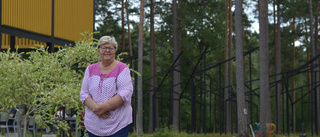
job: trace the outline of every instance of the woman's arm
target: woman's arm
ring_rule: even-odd
[[[132,82],[129,68],[126,65],[122,72],[118,75],[116,85],[117,83],[117,94],[115,95],[110,99],[102,103],[97,103],[96,107],[93,110],[94,113],[99,115],[100,114],[104,114],[102,113],[114,110],[123,105],[130,104],[131,104],[131,98],[133,91],[133,86]]]
[[[124,102],[121,97],[121,96],[117,94],[118,95],[116,95],[110,99],[103,103],[106,108],[106,109],[110,111],[115,109],[123,105],[124,103]]]
[[[84,103],[87,107],[95,113],[96,112],[98,113],[96,114],[101,114],[107,111],[109,111],[113,110],[122,105],[123,105],[124,102],[120,96],[120,95],[116,94],[118,95],[116,95],[110,99],[106,101],[103,103],[97,103],[90,97],[87,98]]]
[[[96,103],[96,104],[92,110],[95,114],[100,115],[104,114],[106,112],[111,111],[123,105],[124,103],[124,102],[120,96],[121,95],[116,94],[118,95],[116,95],[110,99],[106,101],[103,103]]]
[[[85,99],[84,104],[91,110],[99,117],[104,118],[102,119],[106,119],[110,117],[110,115],[109,111],[108,111],[102,108],[105,106],[103,106],[99,105],[103,103],[97,103],[91,98],[93,97],[87,97],[89,98]]]
[[[93,110],[97,103],[91,98],[93,97],[89,97],[85,99],[84,104],[86,106],[91,110]]]
[[[87,67],[85,73],[82,84],[81,88],[80,97],[81,102],[82,100],[83,105],[84,105],[91,110],[95,109],[94,108],[97,104],[92,98],[89,92],[89,67]],[[99,115],[94,112],[96,115],[100,117],[105,119],[108,118],[109,118],[110,113],[108,111],[104,111],[106,112],[100,114],[99,112]]]
[[[91,105],[89,104],[85,104],[85,102],[91,102],[90,99],[93,101],[93,100],[89,92],[89,67],[87,67],[85,72],[81,87],[80,95],[80,99],[83,104],[84,105],[88,107],[87,105]],[[88,108],[91,109],[92,111],[92,108]],[[89,100],[87,99],[90,98]]]

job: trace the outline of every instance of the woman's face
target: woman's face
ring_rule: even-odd
[[[101,61],[106,60],[111,60],[115,59],[115,52],[116,50],[114,46],[110,44],[103,44],[99,47],[98,51]]]

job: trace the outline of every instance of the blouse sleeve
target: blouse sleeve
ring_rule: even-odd
[[[118,75],[117,80],[117,88],[118,92],[117,90],[118,95],[120,95],[120,96],[124,102],[124,105],[129,104],[131,104],[131,99],[133,92],[133,86],[131,77],[129,68],[127,67]]]
[[[82,83],[80,94],[80,99],[84,105],[84,103],[85,99],[92,96],[90,95],[89,90],[89,67],[86,68],[86,69]]]

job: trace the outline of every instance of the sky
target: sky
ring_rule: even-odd
[[[250,25],[252,25],[251,29],[253,33],[254,31],[259,32],[259,22],[257,18],[254,17],[257,16],[253,14],[256,14],[252,11],[256,10],[255,7],[256,9],[255,5],[257,5],[257,2],[250,1],[246,7],[242,7],[246,10],[243,11],[248,15],[249,20],[253,21],[254,23]],[[233,9],[234,11],[234,8]],[[270,11],[270,8],[269,9]]]
[[[254,17],[258,15],[254,15],[253,11],[255,10],[255,6],[253,6],[257,4],[257,2],[250,1],[248,7],[243,7],[247,10],[244,10],[245,12],[248,16],[249,20],[253,21],[251,28],[252,32],[257,31],[255,32],[259,33],[259,22],[258,18],[256,18]],[[273,5],[271,4],[269,4],[268,9],[269,14],[272,13],[273,13]],[[296,39],[295,44],[296,46],[300,46],[301,44],[301,42],[297,40]],[[273,16],[269,16],[269,22],[273,22]],[[234,9],[235,8],[231,9],[234,10]]]

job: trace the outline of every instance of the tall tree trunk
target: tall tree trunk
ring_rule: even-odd
[[[233,30],[232,25],[233,24],[232,17],[232,9],[231,11],[232,5],[232,0],[230,0],[229,3],[229,31],[228,35],[229,33],[229,37],[228,41],[229,40],[228,44],[229,50],[228,49],[229,54],[229,58],[232,58],[233,57],[232,52],[232,46],[233,48],[232,39],[233,41],[232,34]],[[231,61],[229,61],[229,83],[232,87],[233,85],[233,66],[232,68],[233,64],[232,66],[233,62]],[[232,89],[231,87],[230,92]]]
[[[180,84],[180,66],[175,66],[178,64],[180,64],[180,59],[178,59],[174,68],[177,71],[173,71],[173,86],[174,84],[173,91],[173,127],[175,131],[179,131],[180,127],[180,120],[179,113],[180,109],[179,106]],[[178,33],[177,14],[177,4],[176,0],[174,0],[172,1],[173,13],[173,43],[174,51],[173,60],[176,60],[181,50],[178,41]]]
[[[178,25],[177,28],[177,35],[178,43],[177,41],[178,45],[178,52],[176,56],[178,56],[180,54],[181,50],[181,29],[178,28],[181,26],[181,19],[178,11],[177,13],[176,11],[177,15],[176,20]],[[181,4],[181,0],[178,0],[177,10],[177,12],[179,8],[180,9]],[[180,110],[179,112],[179,132],[181,127],[180,122],[181,124],[180,119],[181,119],[180,116]],[[179,84],[180,82],[180,72],[179,74]],[[180,93],[180,85],[179,87],[179,95]],[[180,65],[180,59],[176,62],[179,62]],[[178,67],[178,70],[180,70],[180,67]],[[180,109],[180,107],[178,108]]]
[[[274,45],[273,45],[274,47],[274,53],[276,53],[277,49],[276,51],[277,43],[277,27],[276,23],[277,25],[276,19],[277,15],[276,8],[276,0],[273,0],[273,20],[274,18],[273,22],[274,26],[273,28],[274,28],[273,32],[274,40],[273,39]],[[277,113],[278,103],[280,102],[276,103],[275,103],[275,124],[277,125],[279,120],[279,113]],[[273,70],[275,70],[275,69],[270,67],[269,74],[271,76],[273,75]],[[270,76],[269,82],[272,83],[273,81],[273,77],[271,77]],[[276,67],[276,55],[274,59],[275,64],[274,64]],[[279,101],[278,100],[277,101],[278,97],[278,96],[276,96],[276,99],[275,97],[275,102]],[[275,94],[275,95],[277,95],[277,91],[278,90],[274,90]],[[272,89],[270,89],[270,93],[272,96]],[[276,129],[276,134],[278,134],[278,129]],[[274,80],[276,80],[275,78]]]
[[[311,101],[312,102],[312,77],[311,64],[309,64],[308,67],[308,78],[309,88],[308,86],[309,92],[310,90],[308,97],[310,103]],[[306,39],[307,44],[309,42],[309,38],[307,25],[305,25],[305,29],[306,35],[305,33]],[[311,61],[310,60],[310,51],[311,47],[306,47],[307,49],[307,62]],[[312,108],[311,102],[310,104],[308,110],[309,108],[309,117],[311,121],[312,119]],[[306,16],[304,19],[306,23],[307,21]]]
[[[243,45],[242,18],[242,0],[236,0],[235,3],[235,24],[236,44],[235,42],[236,48],[236,86],[237,104],[238,128],[238,132],[237,136],[240,137],[249,137],[248,121],[247,108],[245,92],[244,81],[244,76],[243,61],[244,63],[243,56]]]
[[[131,34],[130,23],[129,16],[130,12],[129,14],[129,10],[128,6],[129,8],[128,0],[126,0],[126,14],[127,22],[128,32],[128,36],[129,52],[129,56],[133,57],[131,56],[133,56],[132,43],[131,38]],[[132,61],[131,59],[131,68],[135,68],[135,65]],[[132,77],[135,77],[135,73],[133,72],[131,72]],[[133,94],[135,94],[134,92]]]
[[[314,41],[315,45],[315,54],[317,55],[319,54],[318,39],[318,32],[319,34],[318,23],[319,23],[318,14],[316,14],[315,17],[315,43]],[[317,106],[316,111],[317,109],[317,115],[319,115],[320,113],[320,88],[317,88],[316,93],[317,91],[316,101],[317,99]],[[320,129],[320,119],[318,116],[317,121],[317,130],[319,133]],[[319,75],[320,77],[319,70],[320,68],[318,67],[316,68],[318,73],[317,74],[316,76],[317,80],[317,84],[320,78]],[[318,2],[314,3],[317,4],[314,6],[318,8],[316,8],[316,13],[319,13],[319,4]],[[316,63],[319,64],[319,60],[317,60]]]
[[[154,125],[155,125],[154,129],[158,129],[160,128],[159,119],[159,103],[158,98],[156,98],[154,99],[155,103],[155,107],[154,105],[155,111],[155,119],[154,117],[155,121],[153,122],[155,122]],[[156,56],[157,54],[155,46],[156,46],[156,37],[154,31],[154,29],[153,30],[153,34],[154,40],[153,38],[154,43],[153,41],[154,45],[154,53],[153,62],[154,68],[153,70],[155,75],[157,75],[157,56]],[[158,86],[157,81],[157,77],[155,77],[154,80],[154,85],[157,87]],[[152,6],[154,10],[154,0],[153,2],[153,6]],[[154,11],[153,9],[153,13],[154,15]],[[153,27],[154,28],[154,24]]]
[[[311,66],[309,63],[308,68],[308,86],[309,84],[308,88],[310,92],[312,90],[311,83]],[[311,61],[310,60],[310,53],[307,49],[307,62]],[[311,94],[309,92],[309,100],[311,98]]]
[[[242,34],[243,44],[242,42],[243,46],[243,52],[245,52],[245,40],[246,36],[244,28],[244,23],[242,23]],[[246,59],[244,55],[243,57],[243,62],[244,76],[244,81],[246,81],[246,73],[247,75],[246,70]],[[244,10],[243,7],[242,8],[241,13],[242,11],[241,15],[242,15],[244,11],[242,10]],[[245,93],[247,90],[247,88],[245,88]],[[248,99],[248,98],[249,97],[245,98]]]
[[[315,56],[315,47],[314,43],[313,30],[313,22],[312,7],[312,0],[309,0],[309,30],[310,28],[309,32],[310,38],[311,54],[311,58],[312,60]],[[314,80],[315,77],[312,76],[312,83],[316,82]],[[312,68],[310,69],[314,72],[315,70]],[[312,65],[315,65],[313,62]],[[311,87],[314,88],[314,86]]]
[[[232,0],[229,0],[229,31],[228,35],[229,33],[229,37],[228,41],[229,40],[228,44],[229,50],[228,49],[229,54],[229,58],[232,58],[233,56],[232,52],[233,47],[232,40],[233,40],[232,35],[233,31],[232,24],[233,24],[232,17],[233,13],[232,15]],[[232,87],[233,85],[233,61],[229,61],[229,67],[228,65],[229,73],[229,83],[230,87],[229,89],[229,93],[230,95],[233,89]],[[230,116],[230,126],[231,132],[233,132],[233,128],[232,124],[233,126],[232,117],[232,103],[229,104]]]
[[[129,50],[130,50],[129,53],[130,56],[133,56],[132,45],[131,39],[130,24],[129,15],[129,11],[128,6],[129,8],[128,1],[129,0],[126,0],[126,11],[127,15],[126,13],[127,17],[127,22],[128,32],[128,36]],[[133,65],[132,67],[134,68]]]
[[[317,60],[315,60],[315,61],[311,63],[311,79],[313,94],[313,99],[314,97],[313,103],[314,101],[313,107],[315,111],[313,112],[312,117],[313,119],[314,117],[316,133],[318,132],[318,116],[319,112],[317,102],[317,97],[319,93],[318,92],[318,87],[316,87],[316,84],[318,80],[317,75],[318,68],[315,68],[315,65],[317,65]],[[313,28],[314,30],[313,23],[313,17],[312,4],[312,0],[309,0],[309,18],[310,32],[310,36],[311,54],[311,59],[313,59],[316,55],[316,49],[317,49],[314,43],[314,35]]]
[[[293,19],[293,24],[292,22],[293,28],[293,42],[292,44],[293,52],[292,61],[293,59],[292,66],[294,71],[295,69],[295,16]],[[292,113],[293,111],[292,117],[293,115],[293,131],[295,134],[296,130],[296,106],[297,105],[293,104]],[[293,75],[292,85],[292,89],[293,91],[292,94],[293,92],[292,99],[293,97],[292,101],[295,102],[295,77]]]
[[[125,22],[124,13],[125,5],[124,0],[122,0],[121,12],[122,26],[122,52],[125,52],[125,34],[126,32],[124,26],[125,28]]]
[[[148,129],[149,133],[152,133],[154,131],[155,125],[155,118],[157,117],[154,117],[156,113],[156,105],[155,107],[156,102],[156,98],[153,98],[153,95],[157,86],[156,83],[157,78],[156,73],[156,66],[155,53],[156,55],[155,43],[154,24],[154,0],[150,0],[150,39],[150,75],[151,77],[150,82],[150,86],[149,105],[149,124]]]
[[[225,112],[226,126],[225,124],[226,129],[226,133],[230,133],[231,131],[231,103],[229,101],[225,101],[229,98],[229,64],[227,61],[225,64],[225,92],[224,94],[225,110],[226,108]],[[226,24],[225,25],[225,52],[224,50],[225,56],[225,60],[228,60],[229,58],[229,39],[229,20],[229,6],[230,0],[226,0],[226,15],[225,20]]]
[[[143,67],[143,33],[144,15],[144,0],[140,0],[140,15],[139,32],[138,51],[138,71],[141,75],[142,76],[138,77],[137,88],[137,107],[138,107],[136,111],[136,131],[138,135],[143,135],[143,89],[142,85]]]
[[[128,0],[126,0],[126,14],[127,22],[128,32],[128,36],[129,52],[129,56],[132,57],[133,55],[132,44],[131,40],[130,23],[129,16],[130,12],[129,14],[129,10],[128,6],[129,8]],[[132,59],[130,62],[131,63],[130,67],[134,69],[135,67],[135,62],[134,64]],[[136,74],[133,72],[131,72],[131,76],[134,77],[135,77]],[[133,96],[136,97],[136,93],[134,91]],[[136,100],[132,102],[134,104],[136,104],[136,102],[134,102],[138,100]],[[134,105],[133,107],[135,107]],[[134,113],[136,113],[135,111]]]
[[[271,118],[271,112],[267,109],[270,108],[270,102],[269,83],[268,67],[269,68],[268,41],[268,0],[260,0],[259,3],[259,23],[260,35],[259,33],[260,39],[260,45],[259,49],[260,55],[260,102],[260,132],[259,136],[261,137],[265,137],[267,136],[266,129],[266,125],[269,115]]]
[[[276,46],[275,48],[276,52],[275,59],[276,63],[275,64],[276,82],[279,82],[281,79],[281,43],[281,30],[280,23],[281,25],[280,12],[280,0],[277,0],[277,21],[276,42]],[[276,121],[277,133],[279,134],[281,130],[281,123],[280,119],[282,119],[281,116],[280,111],[281,113],[280,105],[281,107],[281,83],[277,83],[276,86]]]

